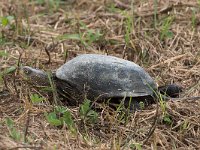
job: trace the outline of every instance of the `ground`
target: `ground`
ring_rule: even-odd
[[[190,1],[184,0],[179,1],[175,0],[136,0],[134,1],[128,0],[26,0],[6,1],[0,0],[0,96],[0,149],[135,149],[200,149],[200,99],[190,101],[188,97],[200,96],[200,26],[200,5],[199,1],[191,0]],[[52,98],[47,92],[41,92],[37,89],[23,82],[17,71],[14,72],[14,68],[23,65],[27,65],[49,71],[53,71],[67,61],[81,54],[91,53],[111,55],[126,59],[135,62],[144,68],[154,79],[158,85],[163,85],[174,83],[183,86],[183,93],[180,95],[181,99],[175,101],[171,100],[165,103],[161,101],[156,104],[137,112],[126,115],[119,112],[109,113],[107,106],[100,112],[89,110],[90,114],[84,113],[87,103],[83,105],[75,107],[65,107],[66,112],[62,114],[68,119],[64,124],[59,115],[62,110],[56,110],[54,104],[49,102],[55,100],[55,91]]]

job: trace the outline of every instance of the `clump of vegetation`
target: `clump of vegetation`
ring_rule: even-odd
[[[21,134],[14,125],[15,125],[13,120],[10,118],[6,118],[6,120],[5,120],[9,133],[10,137],[17,141],[20,141],[22,139],[22,135]]]
[[[76,130],[74,122],[70,111],[66,108],[61,106],[56,106],[58,107],[55,107],[54,111],[49,113],[45,113],[45,116],[49,124],[50,122],[50,125],[55,126],[62,126],[66,124],[68,128],[71,132],[75,134],[76,132]]]

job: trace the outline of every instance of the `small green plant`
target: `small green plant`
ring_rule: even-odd
[[[122,10],[118,8],[112,3],[110,5],[106,7],[107,11],[113,13],[121,13],[122,11]]]
[[[130,43],[132,33],[134,25],[133,26],[134,19],[133,6],[131,6],[132,11],[130,12],[132,13],[128,13],[126,10],[122,10],[118,8],[115,8],[117,7],[113,4],[112,4],[107,8],[108,10],[109,11],[114,13],[118,13],[122,14],[125,18],[124,21],[124,25],[123,25],[125,32],[124,38],[126,45],[129,45]]]
[[[8,55],[9,54],[5,51],[0,51],[0,57],[7,57]]]
[[[133,30],[133,16],[131,15],[126,14],[125,17],[126,15],[125,24],[124,22],[125,34],[125,38],[124,36],[125,40],[126,45],[128,45],[130,43],[132,30]]]
[[[16,69],[16,67],[15,66],[11,66],[11,67],[5,69],[1,72],[0,73],[0,83],[2,83],[3,79],[3,77],[7,75],[8,74],[13,73]],[[7,54],[6,53],[6,55],[7,55]]]
[[[138,143],[132,143],[134,144],[130,144],[130,149],[132,150],[136,150],[134,149],[138,150],[142,150],[142,144]]]
[[[132,97],[130,97],[130,98],[128,102],[128,106],[125,106],[124,103],[125,99],[126,101],[129,99],[127,99],[124,97],[118,106],[116,110],[117,120],[120,122],[118,123],[122,123],[126,124],[128,121],[130,117],[131,112],[130,114],[131,109],[134,109],[135,106],[132,104]]]
[[[82,105],[80,106],[80,110],[79,110],[81,118],[86,122],[94,123],[97,122],[98,117],[98,113],[93,110],[91,110],[90,104],[90,100],[86,99]]]
[[[0,73],[0,77],[2,77],[9,74],[14,73],[14,72],[16,69],[16,67],[15,66],[11,66],[11,67],[5,69],[1,72]]]
[[[76,40],[81,41],[81,38],[79,34],[63,34],[65,35],[58,36],[57,39],[62,40]]]
[[[170,28],[173,22],[174,18],[173,16],[168,16],[170,17],[165,18],[163,23],[162,24],[161,29],[161,33],[160,37],[162,41],[164,38],[172,38],[173,37],[173,33],[174,32],[170,31]]]
[[[165,113],[163,117],[163,122],[166,124],[171,125],[172,124],[172,120],[170,115],[166,113]]]
[[[66,108],[65,107],[57,106],[54,111],[49,113],[45,113],[45,116],[47,120],[51,125],[56,126],[60,126],[66,124],[69,129],[72,133],[76,133],[75,125],[70,111]]]
[[[37,94],[31,94],[30,97],[32,103],[35,104],[42,102],[44,99],[45,98],[41,97]]]
[[[4,27],[8,26],[9,24],[10,26],[11,21],[15,18],[12,16],[7,16],[3,17],[0,17],[0,25]]]
[[[15,18],[12,16],[3,16],[5,17],[0,17],[0,28],[3,27],[1,28],[5,28],[9,26],[9,27],[13,28],[14,27],[11,23],[11,21]],[[0,45],[2,45],[6,43],[7,41],[7,40],[4,35],[4,32],[1,32],[0,35]]]
[[[17,131],[17,130],[14,126],[14,121],[10,118],[6,118],[6,120],[5,121],[9,131],[10,137],[17,141],[20,141],[22,137],[19,131]]]
[[[190,125],[188,120],[187,119],[183,121],[180,127],[180,132],[184,132],[188,129]]]
[[[166,108],[167,108],[166,105],[166,101],[163,100],[163,95],[159,94],[158,93],[159,99],[158,97],[159,101],[162,111],[163,115],[163,119],[162,117],[163,121],[163,123],[170,125],[172,124],[172,120],[170,115],[167,113]]]
[[[166,107],[167,109],[166,105],[166,101],[163,100],[163,96],[165,95],[161,95],[163,94],[157,92],[148,84],[147,84],[150,89],[152,90],[156,97],[157,103],[159,103],[161,107],[163,115],[163,119],[162,117],[164,123],[168,124],[172,124],[171,116],[166,112]]]
[[[90,46],[92,43],[97,42],[103,37],[103,34],[99,31],[101,30],[96,30],[90,29],[82,22],[78,23],[80,24],[80,30],[85,30],[83,31],[79,31],[79,33],[77,34],[65,34],[61,36],[58,36],[57,39],[62,40],[77,40],[81,42],[84,46]]]
[[[158,1],[156,0],[154,0],[154,28],[156,28],[157,24],[157,13]]]
[[[81,31],[80,33],[78,34],[82,36],[81,37],[82,41],[81,39],[82,44],[86,45],[84,46],[89,46],[94,42],[98,42],[96,41],[100,40],[103,35],[100,31],[101,30],[97,30],[89,29],[86,25],[85,23],[84,25],[84,23],[80,21],[79,23],[80,25],[80,29],[82,29],[86,31],[82,33]]]
[[[48,122],[49,123],[54,126],[61,126],[62,124],[62,122],[60,118],[58,117],[56,112],[52,112],[48,113],[45,113],[46,118]]]
[[[194,9],[192,9],[192,21],[191,19],[192,24],[192,28],[195,29],[197,21],[197,19],[195,13],[196,15],[196,10]]]
[[[140,109],[144,109],[145,105],[145,103],[141,101],[140,100],[139,105]]]
[[[160,95],[159,102],[163,113],[167,112],[166,111],[166,101],[164,101],[161,94]]]

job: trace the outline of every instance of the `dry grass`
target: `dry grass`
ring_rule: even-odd
[[[17,66],[18,61],[24,65],[29,65],[47,70],[54,70],[67,61],[80,54],[87,53],[95,53],[112,55],[133,61],[143,67],[151,74],[159,85],[169,84],[174,82],[184,87],[184,91],[181,97],[190,97],[200,95],[200,35],[199,30],[200,4],[194,0],[189,1],[185,0],[180,1],[172,0],[167,1],[159,0],[155,5],[154,0],[133,1],[103,0],[90,1],[88,0],[60,1],[61,4],[57,7],[56,4],[51,4],[47,1],[43,4],[36,4],[37,0],[31,2],[27,0],[5,1],[0,0],[0,16],[15,16],[7,26],[0,26],[1,31],[0,36],[0,70],[2,72],[11,66]],[[144,149],[200,149],[200,100],[169,101],[166,105],[165,113],[160,106],[156,112],[156,104],[142,111],[130,115],[129,121],[125,124],[120,123],[117,119],[117,114],[109,115],[106,110],[99,114],[99,122],[95,124],[82,124],[78,111],[78,107],[69,109],[73,116],[78,131],[75,136],[65,127],[59,128],[51,126],[44,117],[44,113],[52,110],[52,106],[47,102],[45,102],[34,106],[30,101],[31,92],[41,94],[36,89],[32,89],[22,82],[17,73],[13,75],[6,75],[0,83],[0,149],[130,149],[130,145],[138,143]],[[5,118],[13,118],[15,127],[21,134],[25,136],[25,143],[22,137],[18,142],[10,137],[8,125],[5,124]],[[172,121],[168,125],[163,119],[167,114]],[[76,35],[74,40],[71,35]],[[7,52],[7,57],[2,53]],[[45,99],[50,99],[46,94]],[[81,35],[81,40],[77,35]],[[97,34],[99,30],[101,34]],[[69,35],[64,37],[61,35]],[[51,59],[49,60],[48,53]]]

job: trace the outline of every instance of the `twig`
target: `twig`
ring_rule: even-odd
[[[158,116],[159,102],[157,98],[156,99],[156,112],[154,121],[151,128],[148,133],[147,136],[142,145],[145,145],[148,141],[151,136],[154,132],[156,128],[158,117]]]
[[[45,64],[50,64],[51,60],[50,50],[51,51],[52,51],[56,48],[54,47],[57,47],[59,43],[60,42],[54,43],[53,37],[52,40],[53,42],[45,47],[45,52],[47,53],[48,57],[49,58],[47,63]]]
[[[40,150],[43,148],[40,146],[36,147],[38,146],[18,146],[16,147],[10,148],[7,150],[14,150],[25,149],[30,148],[28,149]]]
[[[129,5],[125,4],[122,2],[118,0],[114,0],[114,1],[118,6],[119,7],[127,9],[131,9],[131,7]]]
[[[26,144],[27,140],[27,137],[29,125],[30,119],[30,110],[28,110],[27,113],[27,118],[25,126],[24,135],[24,141]]]

